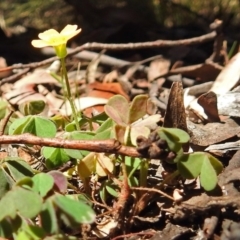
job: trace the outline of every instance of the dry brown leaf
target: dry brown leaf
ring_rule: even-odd
[[[101,105],[101,109],[103,110],[103,104],[104,106],[107,102],[109,100],[105,98],[93,97],[81,97],[74,100],[74,101],[76,108],[78,111],[82,111],[89,108],[95,107],[99,105]],[[64,115],[68,115],[68,116],[72,114],[72,110],[69,102],[66,102],[61,108],[61,113]]]
[[[181,74],[188,77],[197,79],[197,80],[202,82],[211,81],[215,80],[218,75],[223,68],[223,67],[215,63],[205,63],[201,64],[183,67],[173,69],[168,72],[171,74]]]
[[[223,94],[227,92],[233,88],[238,82],[240,77],[240,53],[237,53],[229,62],[225,67],[220,73],[216,79],[211,89],[211,91],[215,92],[217,94]]]
[[[217,101],[217,96],[213,91],[212,93],[211,91],[201,95],[198,99],[197,101],[199,105],[203,107],[204,111],[208,118],[207,120],[210,122],[220,122],[220,119],[218,114]]]
[[[151,62],[150,65],[148,72],[148,79],[150,82],[154,80],[160,76],[167,74],[169,70],[171,62],[170,61],[170,60],[163,58],[159,59],[157,59]]]
[[[225,141],[233,137],[238,135],[240,132],[240,127],[232,127],[232,122],[231,124],[232,119],[228,119],[225,123],[209,123],[205,125],[196,124],[192,123],[194,122],[188,121],[188,132],[190,133],[191,139],[191,143],[195,145],[200,146],[206,147],[210,145]]]
[[[24,87],[27,85],[32,84],[36,85],[37,84],[53,84],[59,86],[61,86],[59,82],[54,78],[44,69],[39,69],[37,70],[36,70],[32,73],[28,75],[17,81],[14,85],[14,89],[19,89]]]

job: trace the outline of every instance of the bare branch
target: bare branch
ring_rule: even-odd
[[[4,135],[0,136],[0,144],[28,144],[35,145],[52,147],[59,148],[74,149],[91,151],[96,152],[101,152],[119,154],[127,156],[136,157],[144,157],[133,147],[123,146],[120,142],[114,139],[102,140],[67,140],[59,138],[42,138],[26,133],[27,134],[8,136],[10,135]]]

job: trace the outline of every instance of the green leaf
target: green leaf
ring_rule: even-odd
[[[25,239],[32,240],[37,240],[42,239],[44,238],[46,234],[42,228],[38,226],[31,225],[28,225],[24,226],[17,234],[17,239],[20,240],[27,240]]]
[[[36,193],[35,192],[16,186],[18,187],[14,187],[11,191],[7,192],[1,200],[0,203],[0,221],[5,218],[9,217],[13,219],[15,218],[17,213],[26,218],[32,218],[36,216],[40,211],[42,206],[42,200],[40,196]]]
[[[147,186],[147,179],[148,175],[149,163],[147,159],[141,159],[140,172],[139,186],[140,186],[144,187]]]
[[[125,158],[125,163],[128,175],[130,177],[134,174],[137,169],[140,169],[140,167],[142,160],[139,158],[135,158],[127,156]]]
[[[207,157],[205,157],[205,158],[202,165],[200,176],[200,181],[201,185],[206,191],[210,191],[214,189],[216,186],[218,181],[216,172],[212,165]]]
[[[104,180],[106,181],[103,181],[100,187],[99,192],[100,197],[103,202],[105,202],[107,198],[106,183],[108,180]]]
[[[20,187],[17,187],[13,189],[11,193],[12,200],[10,201],[13,201],[16,209],[20,215],[26,218],[32,218],[36,216],[40,211],[42,206],[42,199],[38,194],[34,192]]]
[[[42,210],[40,213],[41,221],[41,225],[45,232],[49,233],[50,234],[58,233],[59,231],[59,229],[57,217],[56,215],[57,213],[54,206],[53,205],[53,199],[56,197],[54,196],[49,198],[45,201],[45,202],[43,206]]]
[[[169,131],[167,130],[169,129],[164,128],[160,128],[160,131],[159,129],[158,133],[161,139],[166,140],[167,143],[170,150],[176,153],[179,152],[182,146],[182,145],[183,144],[179,143],[179,139],[176,135]]]
[[[76,124],[74,119],[72,122],[68,123],[65,127],[65,131],[68,132],[73,132],[77,130],[76,128]],[[89,123],[89,120],[88,119],[84,117],[82,118],[78,117],[79,126],[83,126],[84,124]]]
[[[19,105],[19,109],[22,114],[26,116],[27,115],[31,115],[40,114],[44,109],[46,105],[46,103],[42,100],[37,100],[33,101],[29,101],[22,103]]]
[[[203,162],[203,158],[202,153],[200,153],[196,152],[196,153],[189,154],[185,154],[181,157],[177,163],[177,166],[180,173],[184,178],[188,179],[192,179],[198,177],[201,171],[202,164]]]
[[[33,172],[29,165],[23,160],[19,158],[10,158],[11,160],[4,159],[7,161],[5,163],[8,168],[9,171],[12,177],[15,181],[17,181],[25,177],[31,177],[33,176]]]
[[[24,222],[24,221],[21,217],[17,216],[13,219],[7,218],[3,219],[0,223],[0,237],[3,237],[9,239],[13,239],[13,233],[15,233],[23,226]]]
[[[48,174],[44,173],[38,173],[32,178],[33,182],[33,186],[32,188],[35,192],[39,193],[41,197],[45,197],[49,191],[53,188],[54,184],[54,180],[53,177]]]
[[[222,163],[217,159],[210,155],[210,154],[202,152],[195,152],[191,154],[186,154],[181,157],[177,163],[178,169],[181,175],[186,178],[189,179],[198,177],[200,174],[200,181],[201,185],[206,191],[210,191],[214,189],[216,187],[217,183],[217,174],[218,174],[222,171],[223,167]]]
[[[59,195],[58,194],[55,198],[55,203],[63,213],[65,213],[68,217],[72,218],[75,222],[80,224],[83,223],[90,223],[94,222],[96,214],[95,216],[95,214],[91,207],[84,203],[85,202],[77,201],[73,200],[65,196]]]
[[[6,176],[2,168],[0,168],[0,200],[4,195],[10,188],[10,186],[6,178]]]
[[[14,120],[14,121],[9,127],[9,135],[18,135],[24,132],[23,131],[23,130],[26,124],[28,124],[29,120],[30,122],[32,118],[32,116],[28,116],[21,118]]]
[[[83,202],[89,205],[89,206],[93,206],[95,204],[91,203],[91,197],[86,194],[82,193],[80,194],[73,194],[67,195],[67,197],[74,200]]]
[[[118,125],[125,126],[128,124],[128,117],[129,105],[127,99],[120,95],[116,95],[112,97],[111,97],[108,102],[104,107],[104,109],[107,115],[117,123]]]
[[[84,157],[83,152],[84,154],[88,151],[82,151],[74,149],[64,149],[64,152],[70,157],[74,159],[82,159]]]
[[[112,119],[110,118],[109,118],[97,129],[96,134],[94,137],[94,139],[99,140],[103,140],[112,138],[114,134],[113,127],[114,127],[114,123]]]
[[[69,160],[70,158],[63,149],[59,148],[47,147],[43,147],[42,149],[42,153],[43,155],[46,159],[46,164],[49,169],[59,166],[60,166]]]
[[[128,183],[130,187],[135,187],[139,186],[139,183],[138,178],[135,177],[135,176],[131,176],[133,177],[128,178]]]
[[[204,153],[208,158],[211,164],[215,170],[217,174],[217,175],[221,173],[223,170],[223,165],[218,159],[214,157],[210,154],[208,153]]]
[[[41,137],[46,138],[54,137],[56,134],[56,127],[54,123],[50,120],[46,118],[38,116],[32,116],[32,120],[28,122],[28,123],[24,128],[22,133],[30,133],[37,136]]]
[[[190,138],[189,134],[186,132],[180,129],[176,128],[164,128],[165,133],[166,131],[173,135],[177,136],[179,144],[180,143],[185,143],[189,142]]]
[[[97,124],[102,125],[108,118],[109,120],[109,118],[105,112],[103,112],[99,114],[92,117],[90,120],[92,122],[99,123]]]
[[[67,119],[67,118],[61,115],[55,115],[49,119],[52,121],[53,121],[57,128],[62,127],[63,130],[65,126],[68,122]]]
[[[114,197],[118,197],[119,195],[119,191],[120,191],[118,187],[119,186],[117,186],[111,182],[109,181],[108,180],[105,184],[105,187],[108,193]]]
[[[3,172],[5,175],[5,177],[7,181],[9,183],[10,189],[15,183],[15,182],[13,178],[11,176],[8,171],[5,167],[2,167]]]
[[[42,137],[54,137],[56,134],[56,127],[54,123],[50,120],[46,118],[38,116],[29,116],[15,120],[10,126],[9,129],[9,134],[11,135],[15,135],[25,133],[30,133],[37,136]]]
[[[13,219],[16,217],[16,213],[17,214],[15,205],[13,199],[11,199],[12,195],[11,194],[11,190],[4,195],[0,201],[0,210],[1,208],[0,215],[0,221],[1,221],[7,217],[9,217]]]
[[[22,178],[15,183],[15,186],[21,186],[19,187],[30,188],[28,189],[32,188],[33,184],[32,178],[28,177],[23,177],[25,178]]]
[[[96,130],[96,133],[100,133],[112,128],[114,124],[113,120],[110,118],[107,119],[107,120],[103,122],[101,126]]]
[[[89,140],[93,139],[94,135],[94,133],[93,132],[81,131],[71,131],[73,132],[66,133],[63,135],[64,139],[75,140]],[[79,159],[81,159],[89,153],[89,151],[81,150],[68,149],[64,149],[65,153],[72,158]]]
[[[141,118],[147,114],[147,106],[148,96],[146,95],[137,95],[133,100],[130,106],[129,110],[128,121],[127,123],[131,124],[132,123],[136,121]]]

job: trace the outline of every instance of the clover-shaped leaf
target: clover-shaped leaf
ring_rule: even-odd
[[[216,187],[217,183],[217,175],[221,172],[223,168],[222,163],[212,156],[210,154],[201,152],[195,152],[191,154],[187,154],[183,155],[177,163],[178,169],[180,173],[184,178],[188,179],[192,179],[197,177],[200,176],[200,181],[201,185],[206,191],[210,191],[214,189]]]
[[[182,144],[178,141],[180,141],[179,137],[174,133],[171,131],[169,131],[169,128],[160,128],[160,130],[158,130],[158,133],[161,139],[166,140],[167,143],[170,150],[176,152],[176,153],[180,151],[182,147]]]
[[[148,96],[146,95],[139,95],[135,97],[132,102],[129,109],[128,122],[130,124],[136,121],[141,118],[147,114],[147,108]]]
[[[40,173],[38,174],[37,174],[32,178],[33,182],[33,190],[41,195],[41,197],[45,197],[49,191],[53,188],[54,184],[54,180],[53,177],[48,174],[44,173]]]
[[[20,104],[19,107],[20,112],[26,116],[27,115],[31,115],[40,114],[45,109],[46,103],[42,100],[37,100],[33,101],[28,101]]]
[[[120,95],[116,95],[111,98],[110,98],[108,102],[104,107],[104,109],[107,115],[111,118],[119,125],[124,126],[128,124],[128,119],[129,105],[127,99]]]
[[[0,206],[1,210],[0,215],[0,221],[5,218],[9,217],[13,219],[16,217],[17,213],[26,218],[32,218],[36,216],[40,211],[42,206],[42,198],[36,193],[30,190],[17,186],[10,191],[6,193],[0,201]]]
[[[43,155],[46,159],[46,166],[50,169],[55,167],[60,166],[64,163],[68,161],[70,158],[64,150],[64,149],[59,148],[47,147],[43,147],[42,149],[42,153]]]
[[[190,139],[190,137],[188,133],[180,129],[176,128],[163,128],[163,131],[166,132],[167,132],[175,136],[177,136],[179,144],[180,143],[187,143]]]
[[[214,189],[216,187],[217,183],[217,176],[216,171],[207,157],[206,158],[202,163],[200,177],[200,181],[201,185],[206,191],[210,191]]]
[[[77,201],[62,195],[57,195],[54,200],[55,203],[61,212],[63,214],[64,214],[67,219],[65,220],[72,220],[77,223],[90,223],[94,222],[96,214],[95,216],[95,214],[91,207],[84,202],[82,201]]]
[[[107,139],[114,138],[114,131],[112,131],[114,124],[115,124],[111,118],[108,118],[96,131],[96,136],[95,134],[94,139],[99,140],[103,140]]]
[[[41,116],[27,116],[16,120],[10,125],[9,130],[9,134],[11,135],[15,135],[25,133],[30,133],[37,136],[42,137],[54,137],[56,133],[56,127],[54,123],[50,120]]]

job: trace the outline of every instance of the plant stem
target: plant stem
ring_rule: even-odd
[[[77,130],[80,131],[80,128],[78,120],[78,116],[77,115],[75,106],[73,100],[70,88],[70,86],[67,73],[65,62],[65,59],[63,58],[61,58],[62,71],[62,75],[65,80],[66,90],[67,94],[67,98],[70,104],[72,111],[73,115]]]
[[[177,177],[179,174],[180,176],[180,172],[177,170],[175,170],[175,171],[165,178],[163,182],[159,185],[158,184],[158,189],[159,189],[163,188],[165,184],[171,183],[171,181]]]

